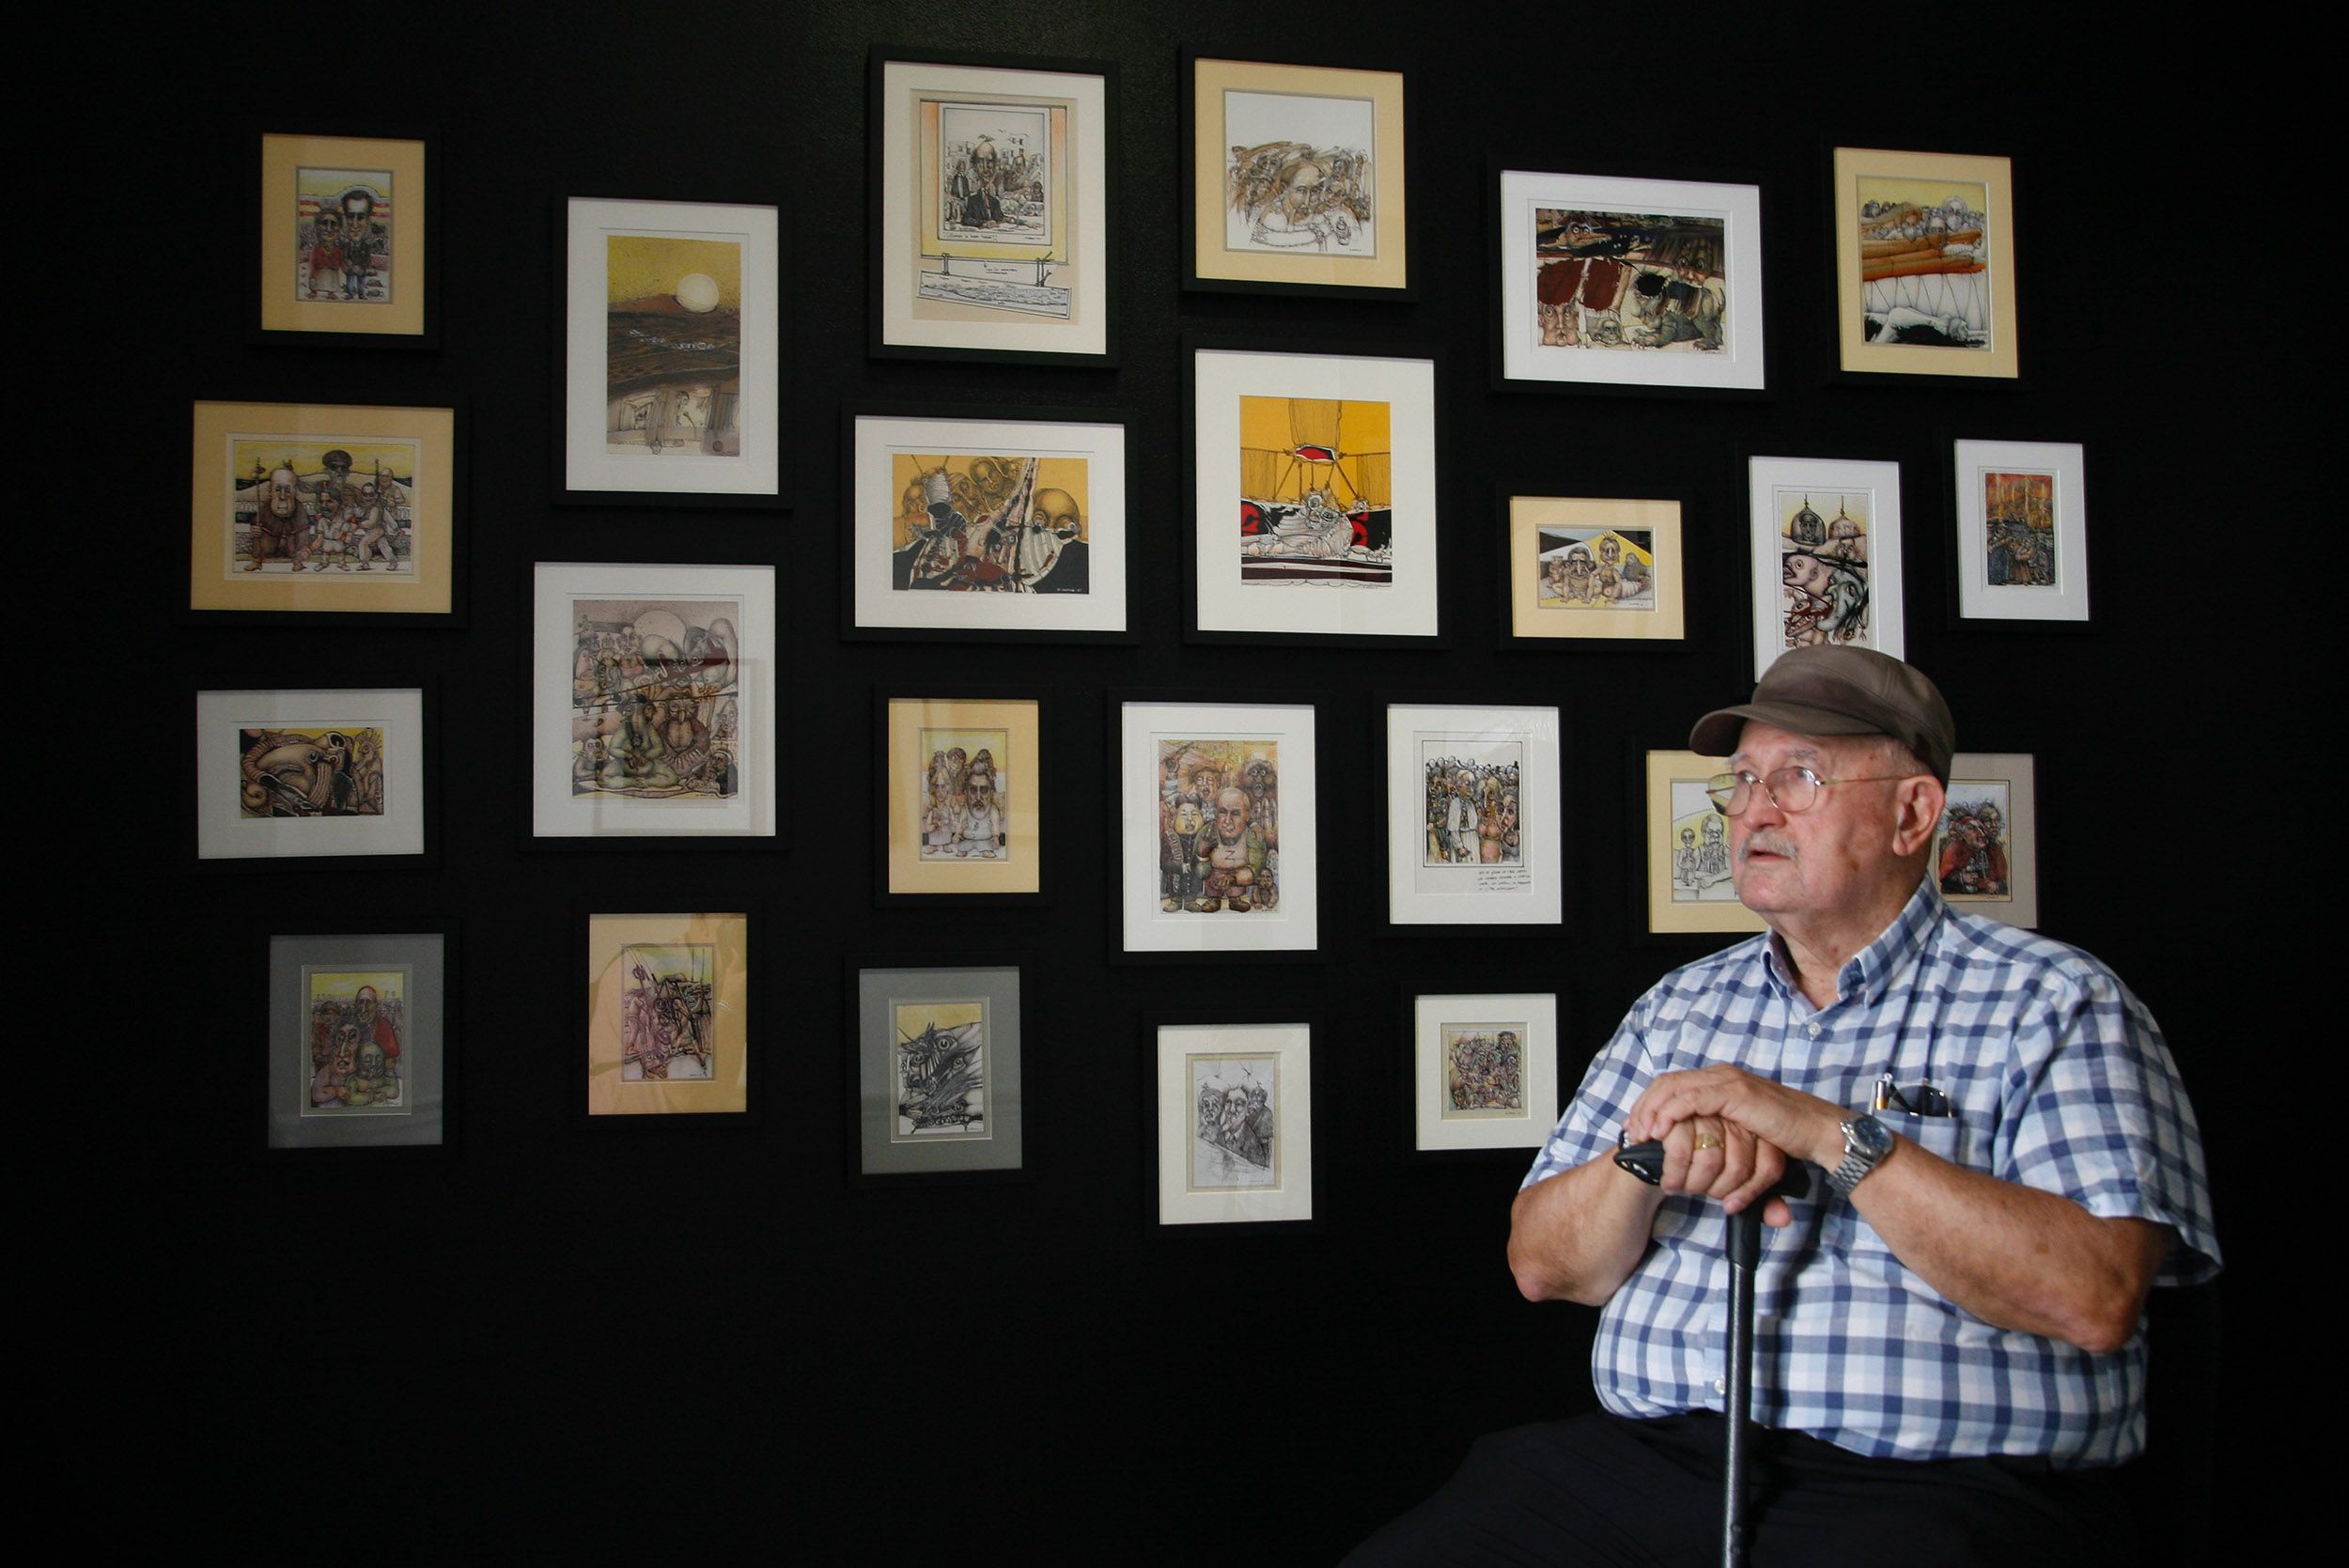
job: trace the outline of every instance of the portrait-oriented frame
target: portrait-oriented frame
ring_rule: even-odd
[[[845,535],[853,569],[847,575],[844,634],[850,637],[1012,641],[1131,640],[1128,630],[1128,545],[1126,425],[1122,419],[1065,419],[1043,411],[1002,409],[934,414],[869,411],[846,414],[849,507]],[[895,532],[904,496],[893,474],[897,457],[910,453],[934,458],[989,455],[1084,459],[1086,466],[1087,589],[1084,593],[908,591],[894,586]]]
[[[1273,957],[1318,949],[1315,715],[1312,705],[1299,703],[1221,704],[1131,699],[1119,703],[1112,776],[1119,791],[1111,815],[1119,833],[1113,865],[1123,955],[1173,956]],[[1162,776],[1157,747],[1160,738],[1270,740],[1276,746],[1278,795],[1278,903],[1273,909],[1171,914],[1161,909],[1160,854]]]
[[[750,1002],[751,933],[755,911],[695,911],[666,913],[617,913],[590,910],[582,915],[584,966],[580,1016],[587,1060],[582,1085],[583,1115],[591,1122],[642,1116],[692,1115],[744,1118],[750,1110],[753,1039]],[[707,948],[710,965],[712,1071],[709,1077],[674,1079],[628,1079],[625,1075],[624,1008],[630,977],[625,960],[630,948]]]
[[[879,356],[1106,366],[1117,363],[1112,279],[1116,263],[1116,153],[1119,145],[1117,66],[1103,60],[988,55],[883,45],[869,55],[869,188],[876,211],[871,235],[870,353]],[[1067,111],[1066,157],[1073,169],[1064,191],[1068,241],[1051,245],[1056,271],[1072,274],[1067,319],[1010,308],[925,309],[915,279],[927,260],[920,211],[926,188],[922,173],[926,147],[915,106],[922,100],[956,98],[989,103],[1064,105]],[[994,246],[983,258],[1022,266],[1033,262],[1005,253],[1035,246]]]
[[[1366,292],[1405,301],[1417,294],[1409,266],[1408,149],[1405,116],[1408,73],[1398,70],[1206,57],[1187,50],[1183,60],[1190,84],[1181,101],[1186,187],[1190,208],[1190,242],[1182,287],[1194,290],[1360,296]],[[1225,241],[1227,152],[1253,137],[1227,123],[1227,93],[1353,101],[1363,104],[1373,129],[1371,209],[1377,234],[1377,255],[1368,256],[1322,250],[1239,250]]]
[[[1034,902],[1044,894],[1045,811],[1042,797],[1042,704],[1038,699],[974,696],[877,697],[878,791],[875,816],[885,837],[876,860],[879,869],[878,895],[882,903],[935,895],[960,895],[990,902]],[[922,857],[923,804],[908,786],[927,766],[921,745],[925,730],[1003,731],[1010,753],[999,765],[1009,781],[1010,799],[1003,821],[1007,857],[998,862]]]
[[[895,1178],[1016,1173],[1024,1165],[1024,1121],[1021,966],[1005,960],[946,967],[850,963],[856,1173],[863,1177]],[[894,1056],[898,1038],[895,1006],[927,1001],[975,1002],[982,1007],[986,1134],[982,1137],[950,1135],[929,1138],[896,1136]]]
[[[431,135],[412,129],[403,133],[304,134],[257,128],[254,137],[258,228],[254,336],[259,340],[316,347],[438,348],[440,326],[437,225],[439,199]],[[392,177],[394,213],[390,264],[392,298],[381,303],[295,300],[298,170],[320,166],[382,170]]]
[[[1388,917],[1390,924],[1453,929],[1495,924],[1558,924],[1563,917],[1563,829],[1560,719],[1558,707],[1389,703],[1386,708]],[[1424,794],[1426,747],[1460,748],[1487,751],[1496,746],[1514,746],[1522,758],[1517,819],[1520,838],[1548,839],[1517,863],[1426,865],[1430,829]]]
[[[1409,1039],[1413,1064],[1414,1149],[1420,1152],[1539,1148],[1559,1115],[1560,1089],[1556,993],[1422,993],[1410,998]],[[1517,1110],[1448,1111],[1443,1033],[1448,1024],[1520,1024],[1526,1032],[1519,1045],[1523,1106]]]
[[[1192,341],[1194,483],[1190,640],[1259,642],[1308,636],[1389,639],[1423,645],[1439,632],[1436,361],[1399,355],[1268,351]],[[1388,406],[1387,492],[1392,579],[1386,585],[1245,582],[1240,547],[1245,480],[1242,397],[1295,401],[1378,402]],[[1320,474],[1323,464],[1308,465],[1301,473],[1275,459],[1277,481]],[[1357,459],[1346,483],[1359,486],[1374,475]],[[1342,450],[1332,471],[1346,471],[1345,458],[1365,457]]]
[[[1838,147],[1832,152],[1836,264],[1835,304],[1841,371],[1851,376],[1893,375],[2015,380],[2020,377],[2012,163],[2006,157]],[[1874,343],[1867,339],[1859,185],[1862,179],[1906,179],[1981,184],[1985,196],[1990,345],[1983,350],[1936,345]]]
[[[1766,387],[1760,193],[1759,186],[1503,170],[1499,174],[1499,287],[1497,381],[1507,388],[1648,390],[1756,394]],[[1723,224],[1723,346],[1712,351],[1680,348],[1655,349],[1546,345],[1541,341],[1536,210],[1547,208],[1657,216],[1719,218]]]
[[[1854,643],[1899,659],[1906,652],[1902,552],[1900,468],[1897,462],[1856,459],[1756,457],[1749,458],[1749,495],[1751,539],[1750,584],[1756,679],[1784,652],[1784,618],[1777,492],[1800,489],[1816,496],[1866,495],[1869,512],[1867,578],[1873,630],[1869,638]]]
[[[1641,861],[1645,891],[1646,929],[1649,934],[1725,933],[1758,933],[1766,928],[1763,920],[1735,898],[1733,881],[1723,880],[1711,885],[1728,891],[1727,898],[1674,900],[1675,822],[1691,821],[1690,799],[1703,802],[1703,811],[1711,812],[1710,802],[1693,789],[1726,768],[1726,761],[1679,750],[1652,750],[1644,753],[1644,806]],[[1674,816],[1674,782],[1684,785],[1680,813]],[[1722,846],[1727,846],[1727,820],[1723,818]]]
[[[464,491],[457,411],[449,408],[198,400],[193,404],[188,611],[204,618],[278,626],[358,624],[460,626],[464,560],[459,508]],[[409,572],[320,568],[281,576],[235,569],[235,512],[226,489],[241,473],[233,469],[233,442],[274,437],[304,442],[408,441],[418,447],[411,509]]]
[[[2091,619],[2084,449],[2079,443],[1960,440],[1952,444],[1955,494],[1958,615],[1962,620],[1995,621],[2087,622]],[[1994,473],[2023,473],[2050,476],[2055,518],[2053,536],[2057,582],[2047,585],[1991,584],[1989,575],[1986,476]]]
[[[1505,604],[1504,646],[1563,646],[1591,641],[1680,642],[1686,638],[1682,505],[1678,499],[1622,499],[1504,495],[1501,502]],[[1540,536],[1545,528],[1577,531],[1629,529],[1648,531],[1653,544],[1650,609],[1589,608],[1545,603],[1542,593],[1544,570]]]
[[[2024,928],[2037,928],[2040,919],[2036,846],[2035,757],[2030,753],[1958,753],[1952,757],[1947,800],[1953,806],[1981,798],[1983,785],[2003,786],[2007,798],[2006,830],[2011,892],[2005,894],[1968,893],[1953,889],[1940,875],[1945,834],[1937,827],[1932,869],[1948,903]]]
[[[666,505],[774,507],[780,502],[783,460],[780,214],[774,206],[575,196],[559,203],[558,239],[563,327],[557,337],[558,467],[552,500],[568,505],[634,505],[652,498]],[[739,450],[731,457],[610,452],[606,440],[608,410],[610,239],[617,234],[735,242],[740,246],[737,423]]]
[[[1155,1126],[1156,1215],[1159,1226],[1299,1222],[1313,1219],[1314,1162],[1311,1066],[1312,1022],[1197,1022],[1153,1019],[1146,1023],[1156,1053],[1157,1083]],[[1273,1096],[1275,1178],[1262,1187],[1207,1189],[1192,1181],[1191,1143],[1196,1114],[1190,1063],[1217,1057],[1271,1062],[1278,1075]]]
[[[776,838],[778,786],[777,694],[782,678],[776,657],[774,567],[761,565],[631,565],[540,562],[532,567],[530,840],[534,846],[690,846]],[[687,803],[572,793],[571,705],[575,644],[573,605],[584,598],[730,598],[740,602],[737,763],[744,777],[734,800]]]
[[[431,841],[427,831],[432,815],[426,693],[422,688],[210,690],[195,692],[195,859],[207,864],[292,861],[322,869],[343,861],[360,861],[379,870],[382,857],[423,863],[430,857]],[[384,810],[379,815],[303,818],[245,817],[241,812],[239,731],[260,726],[381,728],[384,758]]]
[[[264,1142],[271,1151],[395,1150],[436,1153],[449,1142],[455,948],[450,932],[271,935],[267,939],[267,1081]],[[405,970],[408,1033],[399,1043],[407,1079],[401,1110],[387,1113],[305,1114],[310,998],[304,978],[314,970]]]

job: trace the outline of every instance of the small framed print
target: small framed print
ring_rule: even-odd
[[[877,699],[880,742],[879,825],[886,839],[878,855],[880,901],[949,893],[998,901],[1033,901],[1043,894],[1040,704],[1034,699],[935,696]]]
[[[1557,1118],[1560,1104],[1556,993],[1419,995],[1412,999],[1409,1031],[1414,1066],[1415,1147],[1419,1151],[1539,1148]]]
[[[583,1108],[588,1118],[677,1114],[743,1115],[749,1110],[750,1061],[748,913],[692,912],[665,914],[588,914],[585,923],[584,1030],[587,1050]]]
[[[268,1059],[266,1146],[273,1150],[331,1150],[438,1147],[446,1141],[450,1054],[446,1024],[453,960],[446,933],[278,935],[268,939]]]
[[[437,202],[427,136],[297,134],[271,132],[257,134],[259,236],[256,332],[261,338],[293,340],[315,346],[432,348],[438,345],[437,254],[431,249]]]
[[[1439,633],[1434,361],[1359,354],[1268,352],[1194,346],[1194,520],[1191,584],[1193,640],[1259,641],[1305,634],[1424,642]]]
[[[1024,1163],[1020,971],[1016,964],[978,964],[952,967],[865,967],[853,970],[859,1172],[866,1177],[1017,1172]]]
[[[1161,1226],[1312,1220],[1314,1172],[1310,1023],[1159,1022],[1155,1027],[1157,1060],[1157,1219]]]
[[[1507,613],[1505,644],[1559,644],[1586,640],[1681,641],[1685,638],[1681,503],[1672,499],[1603,499],[1509,495],[1504,498],[1503,517]]]
[[[2007,158],[1839,147],[1833,153],[1840,367],[1845,374],[2016,379],[2019,375],[2012,167]]]
[[[782,465],[780,255],[778,209],[769,206],[573,197],[561,210],[564,329],[560,351],[560,475],[553,498],[560,503],[614,505],[657,498],[664,505],[771,506],[779,502]]]
[[[1559,711],[1556,707],[1387,705],[1388,917],[1391,924],[1456,929],[1486,924],[1556,924],[1562,920],[1563,868]]]
[[[1120,704],[1117,775],[1122,950],[1125,954],[1273,955],[1318,948],[1315,711],[1310,705],[1127,702]]]
[[[871,353],[891,356],[1095,365],[1115,364],[1112,281],[1115,269],[1116,67],[1105,62],[944,54],[882,46],[870,54],[870,192],[878,221],[872,236]]]
[[[1645,753],[1645,829],[1642,835],[1647,931],[1651,934],[1761,932],[1766,924],[1740,902],[1735,886],[1725,818],[1714,807],[1704,789],[1711,777],[1724,770],[1724,761],[1684,751],[1650,751]]]
[[[1896,462],[1758,457],[1749,458],[1752,566],[1751,583],[1756,679],[1788,648],[1817,644],[1866,646],[1898,659],[1905,650],[1899,466]]]
[[[765,566],[676,566],[539,563],[534,567],[531,817],[534,843],[595,840],[603,848],[630,841],[673,845],[775,837],[777,783],[774,568]]]
[[[1500,333],[1499,379],[1503,385],[1759,393],[1766,386],[1759,186],[1504,171],[1499,175]]]
[[[1290,292],[1358,297],[1364,289],[1405,301],[1414,294],[1408,261],[1405,72],[1328,65],[1238,61],[1185,54],[1190,90],[1184,101],[1183,134],[1191,212],[1191,245],[1183,281],[1186,288],[1239,292]]]
[[[423,862],[428,854],[426,696],[421,689],[201,691],[195,694],[196,856],[202,863],[298,859],[315,862],[385,856]]]
[[[457,502],[462,494],[454,409],[199,401],[194,404],[188,609],[280,625],[347,624],[350,617],[381,617],[384,624],[457,624],[462,620]]]
[[[1122,638],[1127,630],[1128,542],[1126,427],[1120,420],[1057,420],[1039,411],[1005,410],[951,417],[854,413],[848,416],[849,582],[846,636],[1039,641]]]
[[[1954,442],[1958,611],[1964,620],[2087,622],[2090,618],[2083,447],[2077,443],[1960,440]]]
[[[1938,885],[1946,901],[2020,927],[2034,928],[2038,925],[2034,760],[2030,753],[1959,753],[1952,758],[1944,811],[1937,829],[1933,853]]]

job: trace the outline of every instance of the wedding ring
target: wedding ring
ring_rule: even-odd
[[[1709,1133],[1698,1133],[1694,1141],[1694,1147],[1698,1150],[1711,1150],[1723,1148],[1723,1144],[1720,1139]]]

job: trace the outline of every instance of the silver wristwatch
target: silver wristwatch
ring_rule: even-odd
[[[1844,1140],[1844,1157],[1837,1167],[1826,1172],[1828,1182],[1838,1194],[1845,1196],[1891,1152],[1894,1135],[1874,1115],[1862,1114],[1840,1125]]]

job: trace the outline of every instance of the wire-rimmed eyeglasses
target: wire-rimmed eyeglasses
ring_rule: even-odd
[[[1895,782],[1918,775],[1908,774],[1825,779],[1807,767],[1790,765],[1761,777],[1745,768],[1713,775],[1704,789],[1719,815],[1735,817],[1750,806],[1755,785],[1762,787],[1779,811],[1792,815],[1808,810],[1816,802],[1819,793],[1831,785],[1873,782]]]

